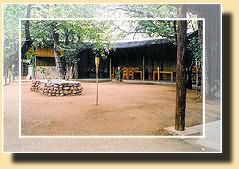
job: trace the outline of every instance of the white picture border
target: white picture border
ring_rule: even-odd
[[[167,20],[171,21],[178,20],[199,20],[203,21],[203,54],[202,58],[203,57],[202,61],[203,61],[202,67],[203,87],[203,100],[202,104],[203,108],[202,114],[203,112],[202,121],[202,127],[203,125],[202,131],[202,135],[194,136],[165,136],[159,135],[161,136],[151,135],[147,136],[143,135],[129,136],[131,135],[108,135],[110,136],[104,135],[101,136],[97,135],[90,135],[78,136],[80,135],[75,136],[61,135],[57,136],[53,135],[54,136],[43,135],[37,136],[39,135],[30,136],[26,136],[21,134],[21,128],[22,130],[21,123],[21,93],[21,80],[19,82],[19,98],[20,96],[19,103],[19,137],[22,138],[104,138],[108,137],[113,138],[205,138],[205,86],[205,76],[204,78],[205,72],[205,18],[112,18],[103,18],[97,17],[95,18],[19,18],[19,51],[21,51],[21,25],[22,21],[27,21],[25,20],[34,21],[42,21],[46,20],[73,21],[86,20],[99,21],[103,21],[120,20],[118,21],[125,20],[129,20],[133,21],[142,20],[152,20],[163,21]],[[21,79],[21,56],[21,52],[19,52],[19,79]]]

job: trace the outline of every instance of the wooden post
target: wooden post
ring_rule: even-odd
[[[97,88],[97,92],[96,101],[96,105],[98,105],[98,70],[96,73],[96,78]]]
[[[96,80],[97,86],[97,90],[96,93],[97,91],[96,96],[96,105],[98,105],[98,77],[99,63],[99,57],[96,56],[95,58],[96,72]]]
[[[118,66],[118,71],[119,81],[121,81],[121,77],[120,74],[121,76],[120,70],[120,66]]]
[[[159,81],[160,80],[160,76],[159,65],[157,68],[158,80]]]
[[[112,70],[111,65],[111,57],[110,59],[110,63],[109,67],[110,71],[109,69],[110,76],[110,80],[112,80],[112,73],[111,68]]]
[[[115,70],[113,66],[113,77],[115,80]]]
[[[144,55],[143,57],[143,62],[142,60],[143,64],[143,70],[142,75],[143,73],[143,78],[142,78],[144,82],[145,76],[145,68],[144,59]]]

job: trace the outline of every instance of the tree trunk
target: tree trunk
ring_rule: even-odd
[[[4,85],[8,85],[10,80],[8,81],[9,76],[9,72],[8,71],[10,70],[7,69],[4,74]]]
[[[52,28],[53,30],[52,29],[53,33],[54,47],[54,55],[55,59],[56,67],[58,73],[58,77],[61,79],[64,79],[65,77],[65,71],[61,57],[60,50],[59,36],[59,32],[58,34],[57,29],[56,22],[53,22]]]
[[[177,44],[177,21],[175,21],[177,20],[173,21],[173,27],[175,34],[175,44]]]
[[[78,64],[79,63],[75,62],[74,61],[73,72],[74,79],[78,79],[79,77],[78,68]]]
[[[203,23],[200,19],[197,23],[198,23],[198,38],[201,54],[200,60],[201,58],[200,62],[200,66],[202,62],[203,50]],[[203,90],[202,85],[203,87],[202,83],[203,85],[202,80],[203,79],[201,76],[201,96],[203,96]],[[197,77],[198,75],[198,70],[197,72]],[[197,86],[199,85],[197,84],[196,84]],[[197,83],[199,83],[198,81]],[[201,73],[202,75],[202,72]]]
[[[26,38],[24,42],[22,47],[21,48],[21,59],[24,59],[25,58],[25,54],[27,53],[30,48],[32,44],[32,40],[30,34],[30,24],[29,20],[26,20],[25,23],[24,28],[25,26],[25,36]],[[30,18],[31,14],[31,5],[28,5],[27,8],[27,13],[26,18]]]
[[[176,106],[175,125],[175,129],[181,131],[185,129],[185,119],[186,99],[186,59],[185,54],[186,50],[187,26],[187,21],[185,20],[180,20],[178,21],[177,40],[177,57],[176,76]],[[183,13],[183,8],[181,8],[179,9],[180,13]]]

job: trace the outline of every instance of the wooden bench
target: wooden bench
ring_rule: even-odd
[[[128,67],[124,67],[123,70],[123,79],[131,79],[131,80],[135,78],[135,74],[140,74],[140,80],[142,80],[143,73],[140,69],[139,71],[139,68]]]
[[[123,68],[123,79],[129,79],[129,72],[128,68]]]
[[[154,70],[153,73],[153,80],[155,80],[156,78],[155,78],[157,74],[157,79],[159,81],[160,79],[160,74],[170,74],[171,80],[172,81],[173,81],[173,77],[174,71],[160,71],[159,68],[158,66],[157,70]]]

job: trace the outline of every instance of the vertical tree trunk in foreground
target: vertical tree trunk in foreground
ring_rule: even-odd
[[[178,21],[177,40],[177,57],[176,76],[176,106],[175,125],[175,129],[178,130],[183,131],[185,128],[185,119],[186,99],[186,60],[185,55],[186,49],[187,25],[187,21],[185,20],[180,20]]]

